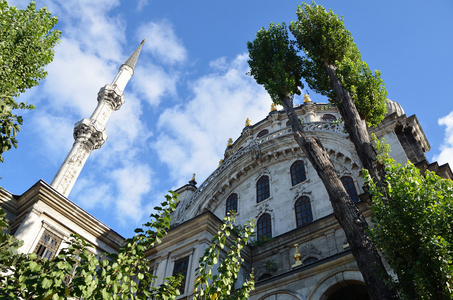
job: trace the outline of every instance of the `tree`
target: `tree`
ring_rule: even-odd
[[[303,69],[302,58],[298,56],[294,43],[289,40],[286,26],[271,23],[269,30],[260,29],[255,40],[248,43],[250,75],[254,77],[258,84],[262,84],[267,90],[275,104],[281,104],[285,110],[292,128],[294,138],[315,169],[326,189],[333,208],[335,216],[344,230],[353,254],[366,283],[369,294],[372,299],[389,299],[397,297],[386,282],[388,276],[377,251],[372,242],[366,233],[368,226],[366,221],[345,190],[339,178],[327,152],[319,139],[306,135],[293,107],[293,98],[295,94],[300,94],[300,90],[303,86],[301,80]]]
[[[88,250],[89,246],[80,236],[74,234],[67,248],[62,249],[58,255],[52,260],[40,259],[33,253],[28,255],[20,254],[7,255],[1,261],[0,286],[0,295],[4,295],[9,299],[67,299],[73,297],[81,297],[85,299],[175,299],[179,292],[178,288],[181,282],[182,276],[166,278],[163,284],[157,287],[151,286],[157,277],[152,275],[148,261],[145,257],[145,251],[160,243],[170,225],[170,212],[176,208],[176,194],[172,192],[166,198],[161,207],[155,207],[156,213],[151,215],[151,221],[145,224],[145,230],[140,228],[135,230],[135,236],[125,240],[124,245],[115,253],[106,253],[98,257]],[[224,262],[220,265],[218,278],[213,279],[221,282],[216,285],[222,287],[224,294],[233,289],[231,284],[237,277],[241,260],[240,256],[241,250],[246,244],[254,228],[252,224],[244,226],[228,251]],[[213,241],[219,241],[218,245],[213,243],[200,262],[208,262],[201,267],[199,283],[206,284],[206,278],[210,277],[216,264],[211,258],[215,258],[216,249],[224,249],[226,242],[226,237],[231,234],[234,216],[227,216]],[[253,277],[245,282],[243,287],[237,294],[242,295],[248,295],[254,287]],[[220,293],[216,294],[209,290],[210,299],[224,299]],[[0,253],[4,253],[5,249],[0,248]],[[6,224],[1,220],[0,225]]]
[[[371,231],[373,239],[398,277],[395,285],[405,299],[453,299],[453,180],[443,179],[432,172],[428,171],[423,174],[411,162],[407,162],[405,166],[398,165],[387,155],[383,157],[386,173],[384,180],[388,187],[386,196],[384,196],[380,189],[366,173],[365,175],[366,183],[373,198],[372,206],[374,227]]]
[[[342,18],[338,18],[331,10],[327,11],[321,6],[313,2],[312,5],[304,4],[297,9],[298,21],[291,23],[290,29],[297,41],[297,45],[305,54],[302,70],[303,76],[311,89],[328,96],[330,101],[338,107],[346,129],[349,134],[364,168],[368,170],[375,181],[383,188],[381,180],[383,169],[377,162],[375,150],[370,140],[366,125],[377,126],[385,116],[386,110],[386,89],[378,71],[372,72],[363,60],[350,32],[346,28]]]
[[[53,60],[55,46],[59,41],[60,31],[51,29],[57,24],[57,17],[52,17],[45,7],[36,10],[35,2],[31,2],[26,9],[22,10],[14,6],[9,6],[5,0],[0,0],[0,79],[0,161],[3,161],[3,153],[13,147],[17,148],[16,136],[24,119],[13,112],[17,109],[33,109],[33,106],[22,102],[18,102],[14,99],[31,87],[38,85],[39,80],[44,79],[48,73],[43,68]]]

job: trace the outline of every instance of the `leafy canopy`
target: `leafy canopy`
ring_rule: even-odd
[[[248,42],[247,45],[249,52],[249,58],[248,63],[250,67],[249,75],[253,76],[258,83],[264,86],[275,104],[281,104],[282,97],[293,97],[294,94],[301,95],[300,89],[304,86],[301,81],[302,73],[302,59],[298,54],[293,41],[289,40],[287,28],[285,23],[279,24],[270,23],[269,30],[262,28],[257,32],[256,39],[252,42]]]
[[[373,239],[382,252],[392,268],[398,276],[398,281],[394,284],[402,293],[404,299],[453,299],[453,181],[439,177],[434,173],[427,170],[423,176],[418,169],[410,161],[404,166],[398,165],[388,155],[384,155],[382,160],[386,167],[385,181],[387,185],[388,200],[381,191],[365,172],[365,178],[366,184],[373,199],[372,207],[373,215],[372,220],[375,225],[371,232]],[[377,149],[383,148],[379,143]]]
[[[291,22],[290,29],[296,39],[298,47],[306,54],[302,64],[302,74],[311,89],[329,97],[331,102],[337,105],[341,105],[333,90],[331,82],[326,71],[326,66],[332,66],[343,85],[350,93],[362,119],[366,121],[369,126],[376,126],[384,118],[386,110],[386,98],[387,94],[379,71],[372,72],[362,59],[359,51],[350,33],[345,27],[343,18],[338,18],[331,10],[327,10],[313,2],[311,5],[305,4],[297,8],[298,21]]]
[[[31,2],[26,9],[22,10],[14,6],[9,6],[5,0],[0,0],[0,107],[0,161],[3,161],[2,153],[17,146],[16,136],[23,122],[22,117],[14,114],[14,109],[33,109],[34,107],[25,103],[13,100],[31,87],[38,85],[39,80],[44,79],[48,73],[43,68],[53,60],[55,46],[59,41],[60,31],[51,29],[57,24],[57,17],[52,17],[45,7],[37,10],[35,3]]]

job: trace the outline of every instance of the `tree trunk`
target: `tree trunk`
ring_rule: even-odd
[[[333,165],[327,152],[318,139],[306,136],[301,123],[295,112],[291,98],[283,97],[282,103],[292,127],[294,138],[317,172],[323,183],[328,193],[333,209],[335,216],[345,233],[353,255],[363,276],[371,299],[397,299],[398,297],[390,287],[386,284],[388,276],[380,257],[376,249],[365,232],[368,227],[367,222],[345,190],[343,185]]]
[[[340,104],[338,108],[343,119],[345,127],[355,148],[363,167],[368,170],[374,182],[384,191],[385,187],[382,180],[384,177],[384,169],[382,164],[378,163],[375,150],[370,140],[365,121],[361,119],[357,109],[348,90],[344,87],[342,83],[335,73],[336,68],[332,65],[326,64],[325,67],[333,87],[337,100]]]

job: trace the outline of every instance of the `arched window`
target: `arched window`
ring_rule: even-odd
[[[336,121],[336,117],[333,115],[329,114],[325,114],[321,116],[321,121],[328,122],[332,122]]]
[[[300,160],[298,160],[292,164],[290,168],[291,178],[292,184],[293,186],[301,182],[306,180],[306,177],[304,165],[302,161]]]
[[[226,214],[227,214],[232,211],[237,212],[238,197],[236,193],[232,193],[227,199],[226,204]]]
[[[358,195],[353,181],[351,177],[347,176],[343,176],[341,179],[341,181],[346,191],[353,201],[355,203],[359,202],[360,201]]]
[[[309,197],[303,196],[299,198],[298,198],[295,203],[295,207],[296,219],[297,227],[302,226],[311,222],[312,222],[313,219],[310,201]]]
[[[266,129],[265,129],[261,131],[257,134],[257,138],[259,138],[269,133],[270,132]]]
[[[268,176],[262,176],[258,181],[256,185],[257,199],[257,203],[258,203],[270,197],[270,193],[269,178]]]
[[[303,261],[303,265],[307,265],[315,262],[319,260],[315,257],[309,257],[307,258]]]
[[[258,219],[257,224],[257,240],[259,240],[270,239],[272,236],[272,232],[271,217],[269,214],[265,213]]]

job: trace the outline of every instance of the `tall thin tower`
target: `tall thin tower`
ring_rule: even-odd
[[[66,197],[68,196],[74,185],[88,157],[93,150],[101,148],[107,138],[105,130],[105,126],[112,112],[120,109],[125,100],[123,91],[133,74],[136,63],[145,40],[143,40],[140,45],[135,51],[120,68],[113,82],[102,87],[98,93],[98,104],[95,110],[89,119],[85,118],[75,124],[73,136],[75,140],[71,150],[53,180],[51,186]]]

